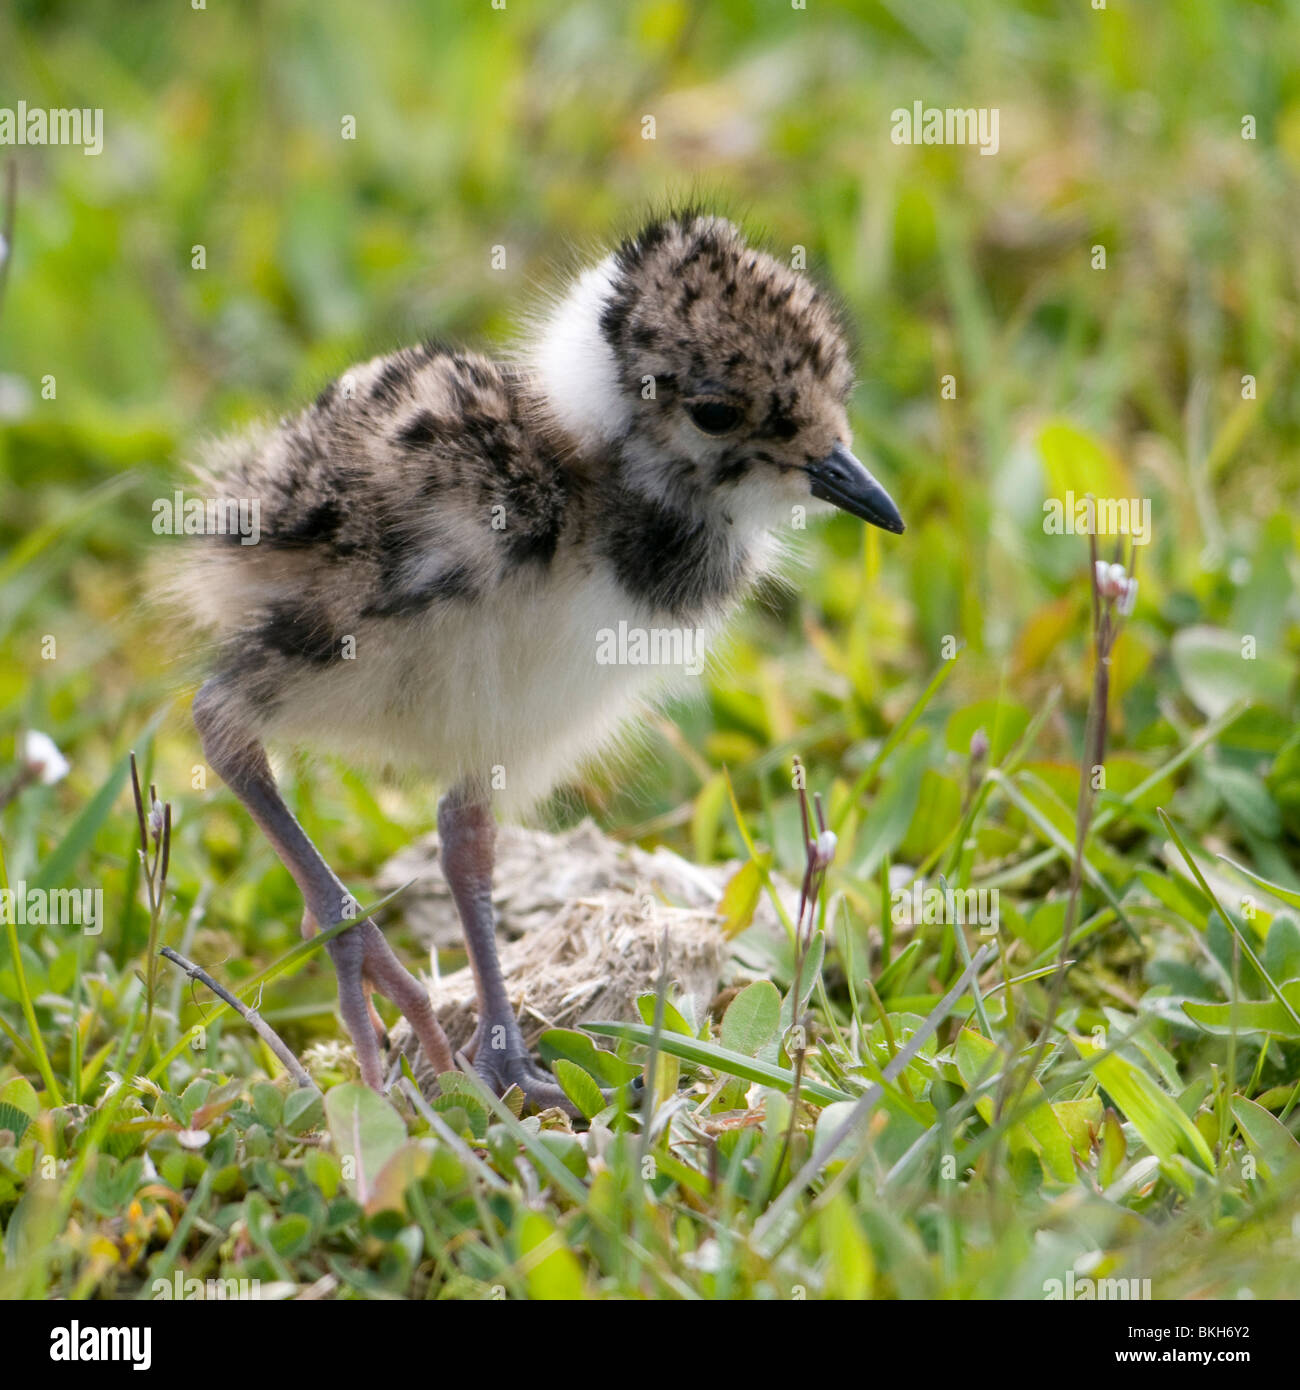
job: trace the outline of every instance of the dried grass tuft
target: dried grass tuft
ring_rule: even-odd
[[[610,839],[589,821],[561,834],[504,826],[498,838],[494,893],[503,970],[530,1047],[548,1027],[575,1027],[588,1019],[635,1019],[635,997],[656,988],[661,966],[661,945],[667,928],[668,974],[675,997],[692,996],[701,1018],[717,995],[730,954],[715,908],[736,865],[696,866],[661,846],[653,853]],[[460,923],[438,860],[438,837],[430,834],[387,862],[374,886],[381,896],[414,879],[393,905],[410,928],[435,949],[463,949]],[[430,984],[431,998],[454,1049],[465,1045],[476,1022],[473,975],[467,966]],[[415,1048],[403,1019],[394,1030],[394,1043],[410,1056]],[[755,926],[776,929],[775,917],[765,902]],[[430,1083],[421,1058],[416,1071],[423,1088]]]

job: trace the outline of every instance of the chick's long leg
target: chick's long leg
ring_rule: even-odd
[[[365,989],[367,1012],[381,1049],[385,1051],[390,1047],[390,1039],[387,1027],[378,1013],[373,1002],[373,982],[366,978],[363,970],[363,982]],[[309,909],[305,908],[300,926],[304,940],[310,940],[316,933],[319,925]]]
[[[539,1107],[558,1106],[575,1115],[577,1111],[558,1084],[532,1061],[511,1005],[497,954],[491,890],[496,825],[489,805],[462,787],[444,795],[437,808],[443,870],[459,911],[476,985],[479,1017],[472,1051],[475,1068],[499,1095],[516,1084],[529,1102]]]
[[[281,798],[262,747],[256,740],[235,737],[219,723],[219,698],[207,687],[196,697],[194,714],[208,761],[251,814],[302,891],[309,916],[317,923],[334,924],[354,910],[353,899],[326,863]],[[325,944],[338,975],[340,1011],[356,1050],[363,1080],[375,1090],[383,1089],[379,1040],[366,987],[373,986],[386,995],[407,1018],[430,1063],[438,1073],[455,1069],[450,1048],[424,988],[405,970],[374,923],[364,919]]]

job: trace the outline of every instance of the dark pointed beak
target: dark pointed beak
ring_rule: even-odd
[[[905,526],[897,507],[884,489],[863,465],[844,445],[837,443],[828,456],[805,470],[811,479],[811,492],[814,497],[831,502],[839,508],[892,533],[901,534]]]

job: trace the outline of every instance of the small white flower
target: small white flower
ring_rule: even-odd
[[[1100,597],[1106,601],[1118,601],[1119,612],[1125,616],[1131,611],[1136,597],[1136,580],[1130,578],[1122,564],[1099,561],[1096,564],[1096,582]]]
[[[911,885],[916,876],[916,871],[914,867],[903,863],[895,863],[890,865],[889,874],[889,886],[892,893],[904,888],[910,892]]]
[[[31,411],[33,403],[33,394],[27,382],[16,374],[0,373],[0,421],[17,421],[26,417]]]
[[[827,867],[833,862],[837,848],[837,835],[829,829],[820,833],[816,841],[813,858],[815,866],[821,868]]]
[[[148,830],[151,837],[156,841],[161,836],[164,820],[164,808],[157,800],[152,800],[148,816]]]
[[[270,1281],[253,1287],[257,1289],[254,1296],[263,1301],[283,1301],[296,1297],[300,1291],[300,1285],[287,1281]],[[332,1286],[337,1287],[337,1280]],[[332,1279],[333,1276],[324,1276]]]
[[[703,1273],[717,1274],[723,1267],[725,1262],[720,1244],[716,1239],[708,1238],[701,1242],[697,1250],[690,1252],[683,1252],[682,1257],[683,1263]]]
[[[42,732],[30,729],[24,736],[21,749],[21,760],[29,767],[38,771],[40,782],[48,786],[59,782],[70,771],[70,765],[51,738]]]

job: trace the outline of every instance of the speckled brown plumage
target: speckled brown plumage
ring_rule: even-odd
[[[436,642],[439,611],[452,626],[465,605],[511,602],[550,583],[565,603],[576,574],[599,572],[623,599],[628,620],[711,626],[773,561],[772,530],[809,499],[800,471],[848,433],[843,404],[853,379],[843,338],[826,298],[805,278],[746,244],[738,230],[718,218],[691,216],[660,221],[624,243],[607,262],[609,290],[589,331],[603,340],[605,379],[591,384],[590,415],[605,416],[594,440],[548,401],[548,373],[566,369],[544,331],[513,365],[432,345],[404,349],[346,372],[300,415],[210,450],[199,471],[210,493],[258,499],[262,519],[259,545],[214,538],[192,564],[186,589],[192,613],[215,631],[214,675],[224,720],[266,736],[310,737],[301,713],[317,701],[305,691],[328,668],[331,688],[354,685],[342,730],[323,712],[319,740],[370,761],[420,765],[419,750],[395,736],[390,753],[353,716],[365,704],[378,721],[406,706],[412,681],[368,660],[379,644]],[[691,426],[684,407],[699,400],[724,400],[740,412],[740,425],[715,441]],[[474,770],[434,756],[426,770],[452,781]],[[529,797],[542,789],[515,752],[516,788]],[[506,753],[499,738],[487,751],[499,766]],[[612,722],[597,718],[591,727],[607,737]],[[595,628],[580,636],[590,659]]]
[[[478,1049],[478,1069],[499,1089],[515,1081],[535,1100],[554,1099],[556,1087],[529,1062],[496,970],[489,897],[492,807],[527,807],[583,759],[608,746],[642,698],[681,679],[683,671],[601,657],[614,628],[692,635],[702,649],[757,578],[778,563],[784,535],[827,500],[895,532],[903,527],[890,500],[850,453],[846,401],[853,379],[843,334],[824,295],[803,276],[750,246],[731,223],[694,212],[654,222],[568,286],[508,362],[425,343],[348,370],[301,413],[208,449],[197,471],[208,494],[257,503],[260,538],[201,537],[179,586],[194,618],[212,632],[212,671],[194,706],[209,759],[257,820],[305,892],[309,920],[334,922],[347,913],[348,896],[281,801],[262,748],[266,741],[311,747],[427,775],[450,789],[439,813],[445,856],[480,984],[480,1028],[506,1039]],[[422,996],[369,923],[328,943],[340,975],[340,1002],[369,1083],[378,1084],[378,1052],[365,1015],[364,989],[378,986],[412,1018],[427,1054],[446,1066],[450,1055]]]

